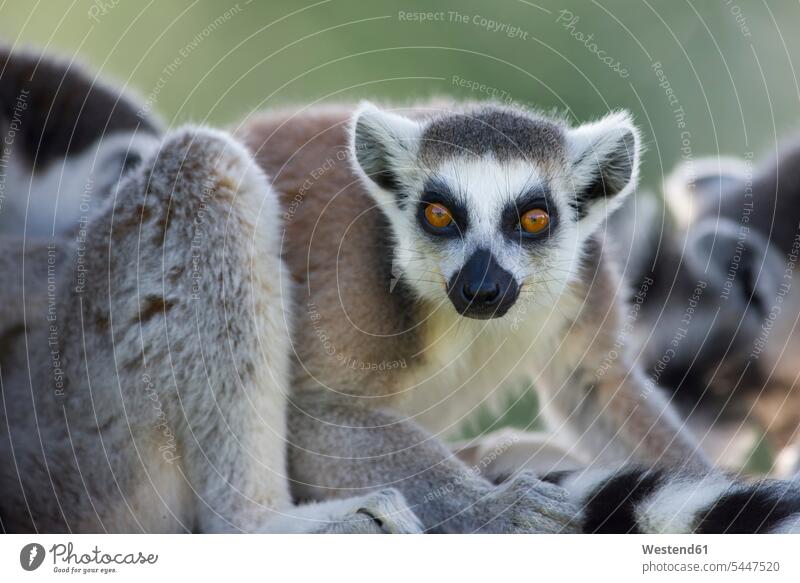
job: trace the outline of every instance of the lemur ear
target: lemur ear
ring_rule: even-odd
[[[615,112],[596,122],[583,125],[568,132],[568,152],[572,164],[575,193],[574,207],[580,220],[593,217],[597,220],[603,218],[619,206],[627,194],[632,191],[638,177],[641,143],[640,135],[628,112]]]
[[[393,201],[401,205],[405,196],[403,175],[412,167],[417,151],[421,128],[420,124],[405,117],[381,110],[368,102],[364,102],[354,114],[351,129],[351,155],[368,179],[392,196]]]

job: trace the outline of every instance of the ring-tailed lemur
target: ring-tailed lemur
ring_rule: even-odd
[[[142,159],[126,171],[127,148],[119,148],[119,161],[100,143],[119,118],[120,132],[135,128],[134,117],[117,113],[128,103],[71,67],[10,55],[4,68],[16,75],[0,77],[3,112],[15,111],[6,100],[27,94],[29,101],[21,122],[11,113],[6,127],[15,144],[7,160],[12,166],[30,168],[20,181],[3,174],[6,201],[25,201],[38,176],[38,164],[61,169],[78,184],[91,184],[85,152],[124,176],[107,184],[111,191],[91,193],[102,202],[90,208],[63,182],[58,193],[79,202],[80,217],[62,220],[64,236],[50,225],[52,205],[43,207],[48,225],[41,237],[0,238],[0,271],[4,276],[0,364],[2,403],[0,418],[0,526],[7,532],[169,532],[181,531],[364,532],[417,532],[421,527],[397,491],[389,488],[330,503],[293,506],[286,474],[285,405],[290,347],[284,310],[286,280],[278,251],[279,221],[276,196],[247,151],[225,133],[188,127],[137,145],[135,154]],[[82,103],[91,105],[90,119],[68,116],[53,124],[39,106],[57,108],[56,116],[81,110]]]
[[[665,532],[796,531],[800,497],[794,486],[736,483],[711,472],[655,386],[647,385],[620,336],[619,283],[603,249],[600,228],[609,212],[632,190],[638,171],[639,136],[627,115],[619,113],[576,129],[528,112],[491,105],[409,111],[406,117],[367,105],[360,108],[332,107],[264,115],[246,124],[238,133],[251,146],[285,200],[284,258],[306,297],[295,319],[295,393],[290,421],[292,477],[299,497],[326,498],[350,490],[392,483],[402,491],[429,530],[460,531],[603,530],[597,519],[604,517],[616,525],[605,530]],[[496,490],[451,456],[436,437],[451,434],[460,418],[525,373],[531,375],[557,428],[572,429],[573,454],[589,451],[601,464],[634,456],[672,469],[589,470],[569,473],[561,480],[582,512],[568,524],[562,496],[523,474]],[[637,520],[635,528],[617,518],[629,510]],[[695,491],[683,508],[675,503]]]
[[[625,345],[616,345],[622,324],[619,298],[624,290],[602,245],[605,218],[634,187],[638,170],[640,139],[629,117],[621,112],[577,128],[528,112],[489,104],[410,110],[404,115],[365,105],[357,109],[334,106],[262,115],[247,122],[237,133],[251,147],[285,201],[284,256],[303,296],[294,321],[294,394],[290,420],[292,477],[298,497],[320,499],[383,484],[399,487],[429,531],[562,531],[568,514],[560,495],[525,474],[497,489],[451,455],[438,437],[453,435],[462,417],[531,375],[553,428],[569,435],[571,452],[599,465],[629,459],[706,472],[706,462],[656,386],[649,385]]]

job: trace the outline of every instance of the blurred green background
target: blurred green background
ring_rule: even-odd
[[[371,98],[410,101],[441,94],[470,99],[497,98],[564,112],[576,121],[596,117],[614,108],[630,108],[646,135],[644,185],[655,188],[677,161],[720,153],[741,156],[752,151],[756,159],[773,149],[775,142],[800,127],[800,90],[794,60],[800,53],[800,4],[796,0],[762,1],[605,0],[601,2],[527,0],[404,2],[340,0],[312,1],[179,1],[81,0],[4,2],[0,8],[0,36],[14,46],[34,45],[83,62],[141,95],[170,125],[189,120],[234,125],[255,110],[286,104]],[[498,423],[527,424],[535,403],[529,394]],[[471,434],[499,422],[484,414],[465,430]],[[422,21],[414,13],[434,13]]]
[[[191,119],[219,124],[235,123],[254,109],[289,103],[370,97],[408,101],[442,93],[467,98],[486,98],[491,89],[518,102],[566,111],[579,120],[597,116],[611,108],[632,109],[647,135],[646,184],[654,186],[682,155],[764,153],[779,138],[800,124],[798,80],[793,60],[800,52],[800,4],[795,1],[748,1],[616,0],[603,2],[527,0],[408,2],[338,0],[322,1],[170,1],[90,0],[51,2],[4,2],[0,8],[0,34],[7,43],[40,46],[83,61],[143,94],[170,124]],[[414,22],[400,13],[440,12],[439,21]],[[673,93],[673,105],[653,65],[659,63]],[[520,29],[514,34],[492,29],[487,20]],[[487,88],[482,90],[453,83],[454,76]],[[674,109],[683,107],[685,128],[680,127]]]

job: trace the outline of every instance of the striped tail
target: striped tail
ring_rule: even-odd
[[[545,476],[543,480],[562,485],[581,509],[581,527],[584,533],[699,533],[711,534],[734,533],[800,533],[800,483],[791,481],[765,480],[755,482],[737,481],[720,474],[699,475],[665,469],[647,469],[635,467],[626,467],[618,470],[595,470],[558,472]]]

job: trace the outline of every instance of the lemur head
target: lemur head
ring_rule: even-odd
[[[638,174],[640,138],[627,113],[613,113],[599,121],[575,128],[524,110],[495,105],[481,105],[454,112],[437,113],[425,119],[415,119],[382,110],[368,103],[358,108],[352,124],[351,155],[371,194],[387,216],[395,241],[393,265],[419,296],[433,301],[449,299],[456,311],[465,317],[483,319],[504,316],[521,296],[549,306],[576,274],[586,240],[633,188]]]

